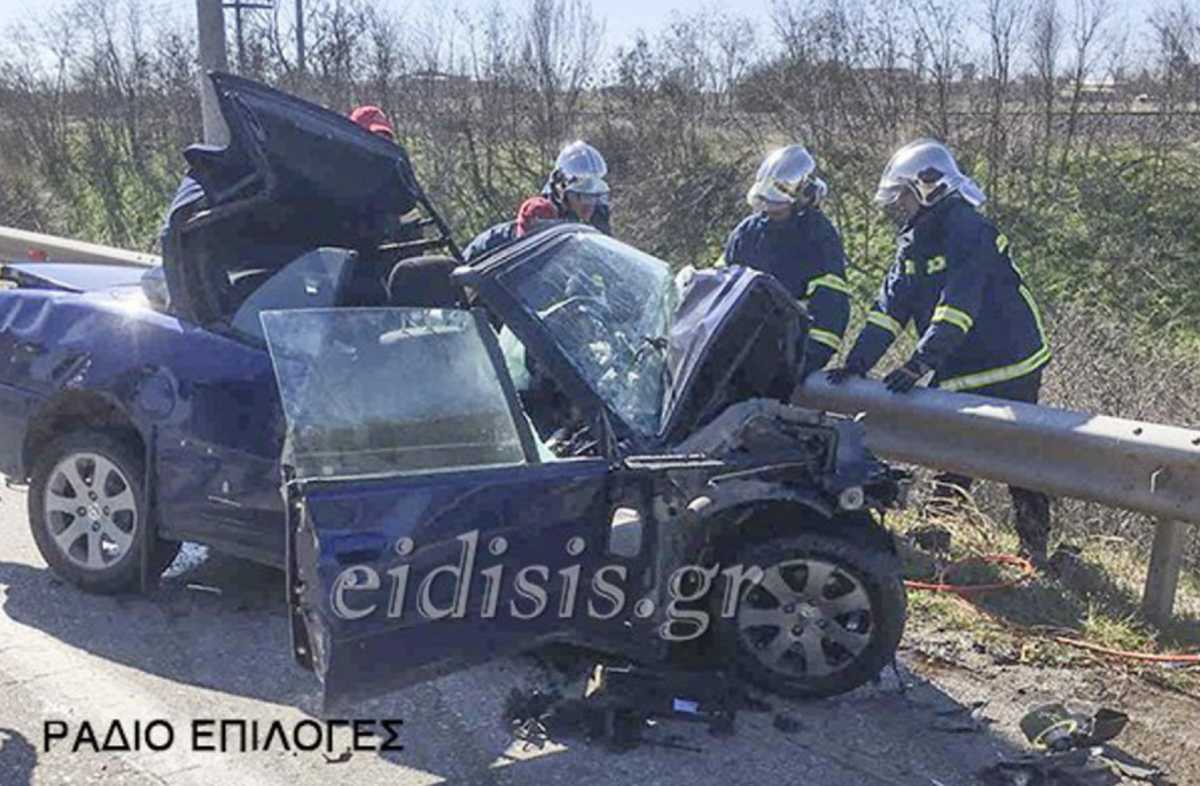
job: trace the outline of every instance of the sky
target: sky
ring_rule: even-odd
[[[762,40],[770,37],[771,0],[591,0],[592,12],[605,23],[607,50],[631,40],[639,30],[651,33],[661,29],[677,14],[693,15],[702,12],[723,11],[751,19],[758,29]],[[1118,18],[1119,26],[1129,34],[1128,46],[1137,48],[1146,30],[1143,24],[1153,8],[1183,2],[1197,8],[1200,0],[1107,0]],[[66,4],[71,0],[0,0],[0,33],[9,29],[12,24],[44,17],[46,9]],[[439,14],[447,7],[483,10],[497,0],[373,0],[380,6],[394,10],[436,8]],[[189,24],[194,21],[195,0],[134,0],[155,11],[155,18],[175,16],[178,20]],[[968,20],[981,18],[984,0],[966,0],[967,11],[964,31],[969,47],[980,52],[986,51],[987,42],[980,27]],[[516,10],[528,9],[528,0],[499,0],[501,4]],[[1062,11],[1068,19],[1073,7],[1073,0],[1058,0]],[[295,0],[274,0],[290,11]]]
[[[674,11],[693,12],[705,9],[716,8],[741,14],[761,23],[767,20],[770,0],[744,0],[737,2],[730,0],[592,0],[593,13],[605,21],[607,37],[611,41],[626,40],[633,37],[639,29],[650,31],[659,29],[669,21]],[[39,10],[61,4],[58,0],[0,0],[0,31],[13,23],[37,17]],[[175,13],[194,15],[195,0],[171,0],[169,6]],[[483,8],[489,6],[492,0],[455,0],[455,4],[468,8]],[[405,8],[406,0],[378,0],[379,5],[394,8]],[[163,8],[163,2],[152,0],[147,3]],[[290,7],[294,0],[275,0]],[[526,3],[512,2],[512,7],[526,7]]]

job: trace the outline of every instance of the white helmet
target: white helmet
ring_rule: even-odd
[[[770,205],[798,204],[805,205],[814,205],[828,193],[828,187],[823,181],[813,176],[816,167],[815,160],[802,145],[791,145],[775,150],[766,156],[759,168],[753,184],[746,195],[747,202],[754,210],[761,210]]]
[[[607,165],[603,157],[596,148],[582,141],[576,141],[565,146],[559,154],[555,166],[553,180],[565,192],[601,197],[609,193],[609,187],[604,179],[607,174]]]
[[[895,153],[885,168],[874,199],[877,204],[886,205],[894,203],[905,189],[909,190],[915,195],[922,206],[930,207],[949,195],[957,192],[973,205],[978,206],[986,202],[986,196],[975,182],[962,173],[948,148],[936,140],[923,138],[904,146]]]

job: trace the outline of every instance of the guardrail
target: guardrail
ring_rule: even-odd
[[[141,267],[149,267],[161,264],[161,259],[156,256],[95,244],[7,227],[0,227],[0,261],[35,261],[107,264]]]
[[[1200,431],[943,391],[920,388],[902,396],[889,393],[880,383],[856,378],[834,387],[821,374],[813,375],[797,393],[797,402],[808,407],[852,415],[863,413],[868,446],[881,457],[1042,491],[1054,496],[1073,497],[1146,514],[1159,519],[1143,603],[1143,614],[1158,624],[1171,618],[1186,532],[1182,522],[1200,523]]]

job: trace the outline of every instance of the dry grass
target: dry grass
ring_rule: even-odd
[[[1186,427],[1200,427],[1200,400],[1195,396],[1200,387],[1200,365],[1179,337],[1138,334],[1121,316],[1096,307],[1061,308],[1047,318],[1055,360],[1047,367],[1041,402],[1049,406]],[[1154,522],[1145,516],[1078,500],[1056,499],[1053,508],[1054,537],[1074,545],[1113,544],[1119,553],[1128,554],[1142,571],[1154,532]],[[987,518],[1007,523],[1011,518],[1008,490],[999,484],[981,483],[974,489],[978,506]],[[1194,527],[1185,556],[1186,580],[1192,588],[1200,584],[1200,525]],[[903,351],[879,366],[882,371],[898,361]]]
[[[1098,664],[1130,670],[1161,685],[1194,691],[1200,688],[1200,669],[1168,666],[1101,657],[1054,641],[1055,636],[1077,639],[1104,647],[1141,653],[1200,652],[1200,584],[1190,575],[1181,583],[1174,622],[1160,631],[1141,620],[1138,607],[1146,570],[1146,559],[1136,544],[1113,536],[1097,535],[1064,544],[1056,554],[1053,568],[1013,588],[971,596],[910,590],[910,645],[921,651],[931,650],[940,658],[968,662],[1018,663],[1055,667]],[[958,563],[986,554],[1015,554],[1018,544],[1015,533],[972,503],[950,514],[919,503],[891,521],[903,544],[908,578],[957,584],[989,584],[1016,578],[1020,571],[1007,566]],[[945,529],[951,536],[949,552],[933,554],[917,546],[915,533],[932,525]]]

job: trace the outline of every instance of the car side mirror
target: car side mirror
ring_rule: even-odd
[[[163,267],[159,265],[151,268],[141,277],[141,288],[150,305],[154,310],[164,312],[168,311],[170,306],[170,297]]]

